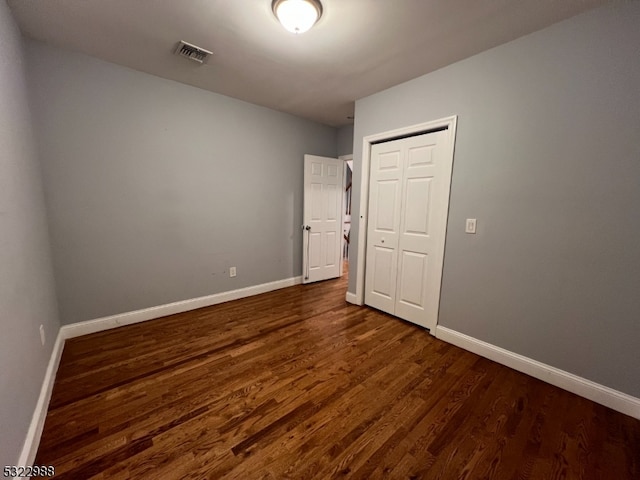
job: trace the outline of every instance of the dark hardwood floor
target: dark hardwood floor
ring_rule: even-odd
[[[117,478],[156,479],[208,478],[269,479],[299,478],[422,479],[640,479],[640,421],[616,412],[438,340],[421,329],[374,310],[345,304],[346,283],[345,279],[295,287],[66,341],[37,458],[37,465],[55,465],[58,479]]]

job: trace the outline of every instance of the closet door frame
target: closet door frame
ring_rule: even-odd
[[[457,120],[457,115],[370,135],[363,137],[360,184],[360,197],[358,225],[358,239],[356,253],[357,262],[356,277],[356,290],[355,294],[347,292],[346,301],[358,305],[364,305],[366,265],[367,222],[369,199],[370,166],[371,160],[371,146],[375,143],[427,133],[431,131],[446,129],[448,133],[447,145],[445,147],[444,157],[449,164],[452,172]],[[437,287],[440,291],[442,272],[441,270]],[[447,202],[445,215],[448,219],[449,202]],[[447,182],[447,198],[449,198],[450,182]],[[435,336],[435,328],[429,332]]]

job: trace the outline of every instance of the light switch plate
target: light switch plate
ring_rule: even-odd
[[[469,234],[475,234],[476,232],[476,219],[466,219],[466,221],[465,232]]]

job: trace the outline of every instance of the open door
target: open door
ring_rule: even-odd
[[[303,283],[307,283],[339,277],[342,252],[342,208],[344,160],[308,155],[304,156],[304,196],[303,219]]]

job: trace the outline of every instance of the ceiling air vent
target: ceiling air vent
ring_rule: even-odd
[[[188,43],[184,41],[180,41],[176,49],[175,54],[185,57],[198,63],[203,64],[208,57],[213,53],[202,48]]]

